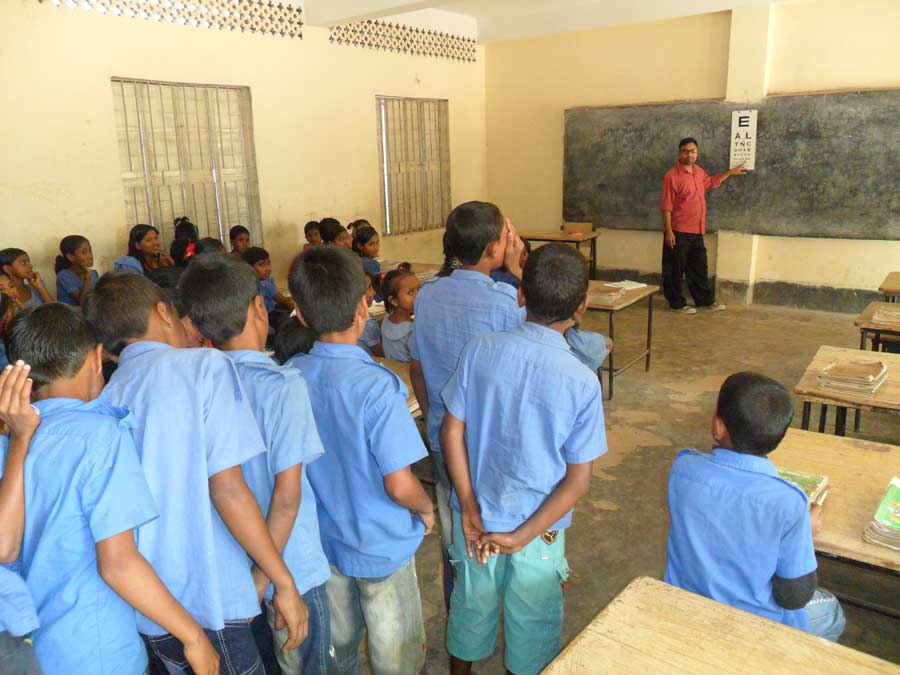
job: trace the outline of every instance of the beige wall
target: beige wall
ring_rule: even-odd
[[[280,284],[288,263],[303,241],[302,225],[309,219],[333,214],[344,221],[364,216],[380,228],[381,215],[375,104],[375,95],[449,98],[453,202],[484,197],[485,186],[484,58],[480,48],[476,64],[330,45],[325,29],[305,28],[303,41],[180,27],[54,7],[31,0],[0,1],[0,124],[3,133],[3,161],[0,173],[0,245],[26,248],[49,280],[53,280],[51,262],[61,236],[80,232],[92,240],[96,263],[104,270],[124,251],[127,238],[110,80],[114,76],[198,83],[245,85],[251,88],[265,243],[273,255]],[[392,258],[441,260],[440,231],[411,236],[383,238],[383,254]]]

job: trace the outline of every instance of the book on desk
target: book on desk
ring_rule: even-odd
[[[900,477],[894,476],[890,482],[872,520],[866,527],[863,533],[863,539],[867,542],[900,551]]]
[[[821,506],[827,496],[829,484],[829,480],[827,476],[800,471],[781,467],[776,467],[780,477],[798,487],[806,494],[809,503],[814,503]]]

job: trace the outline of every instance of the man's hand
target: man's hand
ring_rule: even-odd
[[[477,548],[478,542],[484,533],[484,526],[481,518],[480,509],[477,505],[472,509],[463,509],[461,516],[461,521],[463,533],[466,541],[466,549],[467,555],[470,559],[478,552]]]
[[[509,272],[518,279],[521,279],[522,271],[520,264],[522,252],[524,251],[525,247],[524,243],[518,234],[516,229],[507,217],[504,224],[507,236],[506,247],[504,253],[504,265]]]
[[[200,630],[195,639],[183,643],[183,649],[185,658],[188,662],[193,672],[197,675],[217,675],[219,672],[219,655],[212,646],[204,631]]]
[[[674,249],[676,245],[676,239],[674,231],[669,229],[664,232],[664,240],[667,247]]]
[[[425,535],[430,534],[433,530],[435,523],[435,513],[433,509],[432,511],[428,512],[417,512],[416,514],[422,521],[425,526]]]
[[[814,503],[810,503],[810,519],[812,534],[814,538],[822,527],[824,518],[823,513],[823,509],[821,505]]]
[[[307,638],[309,616],[307,606],[294,585],[287,589],[281,589],[276,586],[273,602],[278,615],[275,628],[280,629],[286,625],[289,635],[282,648],[283,652],[288,653],[297,648]]]
[[[745,164],[742,164],[729,170],[728,174],[732,176],[742,175],[746,173]]]
[[[38,427],[40,423],[40,417],[37,411],[31,404],[32,381],[29,377],[31,367],[20,360],[12,366],[7,366],[0,374],[0,417],[8,426],[11,436],[26,438],[30,438]]]

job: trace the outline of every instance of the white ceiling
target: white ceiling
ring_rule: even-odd
[[[772,0],[304,0],[305,23],[316,26],[328,26],[370,18],[387,18],[401,21],[405,13],[413,13],[418,22],[432,22],[434,28],[447,30],[447,25],[459,20],[473,22],[479,42],[485,43],[524,37],[531,37],[593,28],[664,19],[728,10],[738,6],[768,3]]]

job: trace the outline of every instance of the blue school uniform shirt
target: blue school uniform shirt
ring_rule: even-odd
[[[267,450],[265,454],[255,456],[242,466],[245,480],[257,499],[263,513],[268,515],[276,474],[302,463],[300,508],[290,535],[283,551],[283,560],[293,575],[301,595],[322,584],[330,577],[330,569],[321,546],[315,495],[307,477],[308,465],[320,457],[324,452],[315,424],[306,383],[297,369],[276,365],[265,353],[249,350],[225,352],[235,362],[240,380],[254,413],[257,424]],[[274,587],[270,583],[264,598],[272,600]]]
[[[147,664],[146,652],[136,626],[134,609],[103,581],[97,569],[96,543],[122,532],[142,526],[156,518],[156,506],[147,485],[130,433],[133,421],[125,410],[98,400],[90,402],[58,397],[36,402],[42,421],[31,443],[25,462],[25,531],[21,553],[22,571],[35,603],[40,626],[32,635],[38,659],[45,674],[142,674]],[[2,444],[4,456],[8,441],[4,438]]]
[[[20,565],[13,564],[9,565],[0,564],[0,633],[5,632],[14,637],[22,637],[38,628],[39,623],[30,592],[20,574]],[[0,467],[0,475],[2,475],[2,467]]]
[[[512,286],[513,288],[518,289],[520,285],[520,281],[514,275],[503,268],[499,268],[492,271],[490,276],[493,281],[498,282],[506,283]]]
[[[316,423],[325,451],[325,455],[309,466],[308,476],[316,495],[322,544],[329,562],[347,576],[370,578],[390,575],[413,556],[424,536],[424,523],[389,497],[384,486],[384,477],[425,457],[426,451],[407,407],[407,389],[395,374],[375,362],[359,346],[316,342],[309,354],[295,356],[288,364],[300,370],[306,380]]]
[[[75,274],[72,270],[67,268],[62,270],[58,273],[56,278],[57,300],[62,303],[77,306],[79,303],[71,295],[72,292],[80,291],[84,285],[82,279]],[[92,287],[96,286],[99,276],[96,270],[91,270],[90,278]]]
[[[595,372],[600,368],[608,353],[604,336],[596,332],[581,330],[573,326],[565,331],[564,337],[569,347],[578,360]]]
[[[114,270],[131,272],[144,275],[144,270],[140,262],[134,256],[126,255],[119,258],[114,261]]]
[[[240,466],[266,450],[233,362],[220,352],[210,349],[176,349],[160,342],[142,341],[128,345],[119,356],[118,367],[100,396],[116,405],[128,405],[135,418],[134,439],[150,489],[159,507],[159,519],[139,529],[137,541],[139,549],[174,596],[205,629],[222,630],[225,621],[248,619],[260,611],[245,552],[228,530],[209,498],[208,478],[230,467]],[[138,629],[146,635],[162,635],[167,631],[145,617],[138,615]]]
[[[772,576],[788,579],[804,576],[817,569],[807,499],[801,490],[780,478],[774,464],[766,458],[715,447],[711,455],[685,449],[676,458],[669,477],[668,496],[671,519],[667,549],[666,582],[746,611],[804,630],[809,630],[808,616],[804,608],[790,610],[779,606],[773,597]]]
[[[43,304],[43,300],[37,290],[30,286],[30,298],[26,301],[22,302],[21,305],[22,309],[28,309],[37,307]]]
[[[389,317],[385,317],[381,325],[381,340],[384,353],[386,358],[409,363],[411,359],[411,347],[414,331],[414,322],[406,321],[398,324],[391,321]]]
[[[371,276],[375,276],[377,278],[381,273],[381,269],[379,261],[373,258],[366,256],[361,256],[364,271]]]
[[[260,293],[263,298],[264,304],[267,312],[271,312],[275,308],[276,302],[277,288],[274,282],[271,278],[267,278],[259,281]]]
[[[381,342],[381,327],[377,320],[370,317],[366,322],[363,332],[359,339],[357,344],[372,356],[372,348]]]
[[[464,349],[457,369],[443,390],[443,399],[448,412],[466,424],[465,437],[472,483],[484,525],[489,531],[508,532],[515,529],[533,515],[565,477],[567,465],[592,461],[607,451],[601,388],[597,376],[576,359],[559,332],[533,322],[527,322],[520,327],[476,337]],[[571,525],[571,510],[548,529],[562,529]],[[461,510],[454,488],[450,503],[457,512]]]
[[[445,408],[440,395],[455,369],[464,346],[474,337],[484,333],[503,330],[521,325],[525,319],[525,309],[518,306],[518,291],[506,283],[495,283],[489,276],[473,270],[455,269],[449,277],[433,278],[422,285],[415,302],[416,329],[411,344],[412,358],[421,362],[428,395],[429,410],[427,420],[427,433],[432,450],[440,451],[439,434]]]

